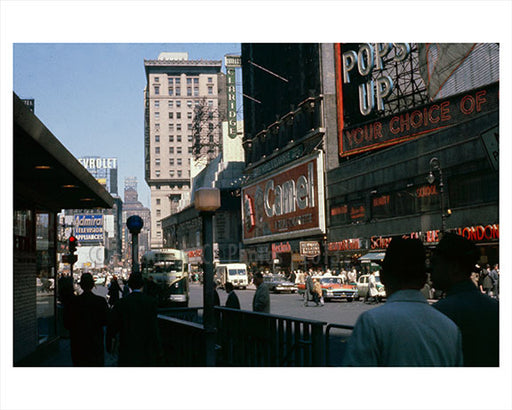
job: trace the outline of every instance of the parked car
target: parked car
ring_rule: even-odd
[[[365,274],[360,276],[357,283],[358,295],[357,301],[360,298],[365,298],[368,293],[368,286],[369,274]],[[384,285],[381,283],[379,274],[375,274],[375,278],[377,286],[378,294],[382,298],[386,298],[386,293]]]
[[[293,293],[297,292],[297,286],[293,283],[287,280],[284,275],[269,275],[263,277],[264,281],[268,288],[270,292],[278,293],[282,293],[286,292],[289,293]]]
[[[336,276],[313,276],[312,279],[318,279],[321,285],[323,297],[325,302],[329,301],[333,299],[344,299],[350,302],[358,297],[357,286],[353,284],[343,284],[341,278]],[[305,293],[305,283],[298,284],[298,291],[301,295]]]

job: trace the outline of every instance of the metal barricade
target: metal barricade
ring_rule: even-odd
[[[346,343],[354,327],[350,325],[328,324],[325,330],[325,342],[326,362],[326,366],[339,366],[342,364],[343,356],[345,351]],[[330,336],[330,332],[332,328],[348,331],[341,335],[338,335],[333,341]],[[332,355],[333,349],[336,354],[335,356],[338,360],[334,363]],[[334,342],[334,349],[331,347]]]

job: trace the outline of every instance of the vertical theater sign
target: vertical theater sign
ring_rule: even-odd
[[[261,177],[249,185],[243,188],[242,193],[243,204],[242,209],[244,243],[248,244],[325,234],[324,195],[324,181],[323,154],[319,151],[271,174]]]

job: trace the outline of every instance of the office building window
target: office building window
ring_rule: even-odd
[[[187,96],[192,96],[192,87],[187,87]]]
[[[187,106],[188,108],[192,108],[192,106],[193,102],[190,100],[187,101]]]
[[[181,154],[182,152],[182,147],[177,147],[177,154]]]
[[[173,178],[175,174],[174,170],[170,170],[169,173],[170,177]]]
[[[155,100],[154,102],[154,106],[155,108],[159,108],[160,105],[159,104],[160,101],[159,100]]]
[[[181,96],[181,89],[180,87],[176,87],[176,91],[175,89],[176,94],[174,95],[178,96]]]
[[[169,154],[174,154],[174,147],[169,147]]]
[[[155,135],[155,142],[160,142],[160,136],[159,135]]]
[[[156,166],[160,166],[160,159],[158,158],[155,159],[155,164]]]
[[[182,176],[182,171],[180,170],[177,171],[177,176],[180,177]]]
[[[168,90],[169,96],[173,96],[174,95],[174,91],[173,87],[169,87]]]
[[[181,102],[182,101],[178,100],[176,102],[176,107],[179,108],[181,107]]]
[[[156,185],[155,188],[156,190],[160,190],[161,189],[161,185]]]
[[[156,211],[156,216],[161,216],[161,211],[162,210],[158,209]]]
[[[160,154],[160,147],[155,147],[155,154]]]
[[[190,84],[192,84],[192,78],[187,78],[187,85]]]
[[[175,79],[175,84],[178,85],[181,83],[181,79],[178,77],[176,78]]]
[[[160,124],[159,123],[155,123],[155,131],[160,131]]]
[[[181,125],[182,124],[177,124],[176,127],[177,131],[181,131],[182,130]]]
[[[193,153],[193,147],[188,147],[188,153],[191,154]]]
[[[188,123],[187,126],[187,130],[192,130],[192,123]]]
[[[187,112],[187,119],[192,119],[192,112]]]
[[[213,82],[213,78],[212,77],[208,77],[207,81],[209,82],[207,83],[212,83]]]
[[[181,158],[177,158],[177,165],[180,166],[182,165],[182,159]]]
[[[174,104],[173,100],[168,100],[168,108],[173,108]]]
[[[173,84],[174,80],[173,78],[169,76],[168,79],[168,81],[169,85]]]
[[[208,95],[213,95],[213,88],[212,86],[208,86]]]
[[[157,82],[159,82],[159,77],[154,77],[154,81]]]
[[[182,136],[181,135],[177,135],[177,142],[182,142]]]
[[[199,106],[199,102],[200,103],[197,99],[194,104],[196,107]]]
[[[156,201],[156,205],[160,205],[161,201],[161,199],[157,198]]]
[[[169,164],[170,166],[174,166],[174,162],[175,164],[174,159],[175,158],[170,158],[169,160]]]
[[[192,135],[188,135],[188,140],[189,142],[193,142],[193,136]]]
[[[155,170],[155,177],[158,177],[156,178],[160,177],[160,170]]]
[[[197,96],[195,97],[199,96],[199,87],[194,87],[194,96]]]
[[[208,107],[213,107],[213,100],[208,100]]]
[[[174,124],[173,123],[169,123],[169,127],[168,125],[169,129],[169,131],[174,131]]]
[[[154,86],[154,91],[155,95],[159,95],[160,91],[160,87],[158,86]]]
[[[160,113],[159,112],[155,112],[155,119],[159,120],[160,116]]]
[[[174,142],[174,136],[173,135],[169,135],[169,142]]]
[[[173,112],[169,112],[168,116],[169,114],[169,119],[173,119],[174,117],[174,113]]]
[[[199,78],[195,78],[193,79],[194,85],[199,84]]]
[[[181,112],[177,112],[176,114],[176,118],[179,119],[181,119]]]
[[[157,238],[161,238],[162,234],[162,232],[161,231],[157,231],[156,234]]]

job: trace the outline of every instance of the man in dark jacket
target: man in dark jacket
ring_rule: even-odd
[[[144,281],[140,273],[131,273],[128,284],[132,292],[117,302],[112,311],[111,318],[107,331],[107,351],[111,351],[113,338],[119,336],[119,351],[118,366],[156,366],[161,353],[160,341],[157,318],[157,308],[155,299],[142,293]]]
[[[454,321],[461,331],[464,362],[464,366],[474,367],[483,366],[499,366],[499,303],[494,299],[484,294],[476,287],[471,279],[471,274],[479,257],[479,252],[476,246],[470,241],[458,235],[451,233],[445,233],[439,243],[432,259],[432,280],[435,288],[446,291],[446,298],[437,302],[433,306]]]
[[[104,366],[104,335],[103,326],[107,325],[108,306],[106,301],[103,297],[93,294],[94,280],[91,274],[85,272],[81,277],[80,286],[83,290],[82,294],[78,296],[72,296],[69,302],[65,305],[64,314],[64,325],[70,332],[70,340],[72,361],[74,366]]]
[[[240,309],[240,304],[239,299],[234,290],[233,284],[230,282],[226,282],[225,287],[225,289],[228,294],[228,295],[225,306],[229,308],[236,309]]]

